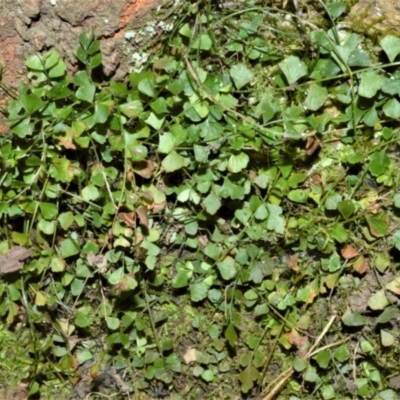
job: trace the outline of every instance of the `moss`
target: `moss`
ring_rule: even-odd
[[[26,377],[26,373],[33,361],[26,355],[26,349],[21,344],[15,336],[2,325],[0,325],[0,382],[7,382],[7,386],[3,383],[0,387],[0,393],[5,390],[9,390],[11,387],[15,387]]]

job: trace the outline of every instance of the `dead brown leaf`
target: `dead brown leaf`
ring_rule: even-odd
[[[165,208],[166,204],[166,202],[163,202],[159,204],[154,204],[153,208],[152,209],[154,213],[157,213],[161,211]]]
[[[107,260],[105,255],[101,254],[96,255],[92,252],[88,252],[90,253],[87,256],[87,260],[90,266],[95,266],[101,270],[103,270],[107,265]]]
[[[130,212],[122,212],[118,213],[118,216],[119,220],[123,221],[129,226],[133,228],[136,228],[136,215],[134,211]]]
[[[141,224],[147,227],[148,227],[149,223],[148,219],[147,210],[144,208],[146,207],[138,207],[140,208],[136,209],[136,212],[139,218]]]
[[[188,364],[192,362],[196,361],[196,349],[194,348],[189,348],[183,356],[185,363]]]
[[[321,143],[319,139],[311,136],[307,137],[306,150],[307,155],[311,155],[320,147],[320,143]]]
[[[20,246],[14,246],[4,255],[0,257],[0,275],[15,272],[23,268],[23,261],[31,255],[34,251],[34,249],[28,249],[24,247]]]
[[[287,258],[287,266],[291,269],[297,272],[299,269],[296,255],[289,255]]]
[[[203,248],[206,247],[209,242],[207,235],[202,235],[198,237],[198,241],[199,243]]]
[[[308,338],[305,336],[301,336],[295,329],[291,329],[293,330],[288,334],[288,341],[299,349],[304,349],[306,344],[308,343]]]
[[[348,245],[342,249],[341,252],[342,257],[346,259],[350,259],[355,257],[359,255],[358,251],[352,246],[350,245]]]
[[[59,144],[67,149],[70,149],[74,150],[76,149],[76,145],[72,142],[73,141],[68,139],[64,139],[60,141]]]
[[[353,264],[353,269],[360,274],[362,274],[366,272],[368,270],[369,266],[368,261],[364,256],[360,256]]]
[[[150,179],[152,176],[155,167],[152,161],[148,160],[143,160],[138,162],[134,163],[133,168],[134,172],[139,175],[146,179]]]

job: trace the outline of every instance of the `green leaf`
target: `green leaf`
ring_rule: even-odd
[[[79,279],[75,277],[71,283],[71,294],[76,297],[77,296],[79,296],[82,292],[84,288],[85,283],[84,280]]]
[[[380,44],[383,50],[384,50],[388,57],[390,62],[393,62],[396,58],[397,56],[400,52],[400,38],[390,35],[389,35],[385,37],[380,41]]]
[[[66,64],[60,59],[59,60],[56,65],[49,70],[48,73],[49,78],[59,78],[64,76],[66,72],[67,68]]]
[[[159,140],[158,152],[166,154],[170,153],[174,148],[175,146],[175,142],[174,135],[170,132],[166,131],[163,135],[160,135]]]
[[[396,194],[395,194],[393,198],[394,202],[394,205],[396,208],[400,208],[400,194],[398,193]]]
[[[237,89],[239,90],[254,79],[254,75],[252,71],[250,69],[249,70],[245,64],[240,63],[231,67],[230,71],[230,75],[232,78],[234,82]]]
[[[297,56],[289,56],[283,61],[278,65],[284,74],[289,84],[290,85],[294,83],[299,79],[307,74],[308,72],[306,64],[300,60]]]
[[[88,35],[84,32],[82,32],[79,36],[79,42],[82,47],[84,50],[88,50],[89,47],[93,39],[92,36],[92,32]]]
[[[385,324],[391,320],[395,318],[398,318],[400,314],[399,310],[397,306],[392,306],[388,307],[379,315],[375,321],[376,324]]]
[[[386,220],[384,216],[376,215],[378,216],[366,216],[366,219],[369,226],[370,233],[375,237],[381,237],[387,235],[388,231],[387,228],[387,224]]]
[[[251,210],[249,208],[245,207],[246,208],[236,210],[235,213],[235,217],[244,225],[246,225],[250,218],[252,214]]]
[[[329,351],[325,350],[321,350],[323,351],[319,351],[318,354],[314,357],[320,368],[326,369],[329,365],[331,360],[331,356]]]
[[[82,313],[77,313],[75,319],[75,325],[81,328],[84,328],[90,326],[93,322],[93,321],[91,317]]]
[[[388,299],[386,298],[385,291],[381,289],[370,297],[368,300],[368,306],[373,310],[383,310],[389,303]]]
[[[249,156],[245,153],[240,153],[236,155],[232,154],[229,159],[228,162],[228,167],[229,171],[233,173],[237,173],[241,171],[245,168],[246,168],[249,162]]]
[[[168,154],[164,159],[161,164],[165,171],[168,172],[173,172],[182,168],[185,164],[185,158],[183,157],[174,150]]]
[[[38,229],[44,233],[48,235],[52,235],[54,233],[55,229],[56,226],[55,221],[47,221],[43,219],[39,221],[38,225]]]
[[[105,318],[107,325],[107,327],[112,330],[117,330],[119,328],[120,324],[120,320],[118,318],[112,317],[107,317]]]
[[[381,88],[385,80],[383,76],[377,74],[375,71],[371,70],[369,71],[363,72],[361,76],[361,80],[359,88],[359,94],[364,97],[369,98],[374,97]]]
[[[258,370],[251,364],[249,364],[239,375],[239,379],[241,383],[241,389],[243,393],[247,393],[248,392],[253,388],[254,384],[254,382],[258,379],[260,374]]]
[[[150,112],[149,116],[145,121],[145,122],[156,130],[160,130],[164,122],[165,118],[163,117],[159,117],[155,114],[152,112]]]
[[[207,294],[209,287],[205,282],[201,282],[190,285],[190,297],[193,302],[198,302],[204,300],[207,296]]]
[[[69,212],[62,213],[58,216],[58,220],[62,229],[64,230],[68,230],[74,221],[74,216],[72,212],[71,211],[67,211]]]
[[[351,200],[347,200],[345,201],[340,201],[337,205],[338,210],[345,219],[347,219],[351,217],[355,211],[355,207],[352,201]]]
[[[102,55],[103,54],[99,53],[97,54],[96,54],[91,57],[90,58],[89,65],[89,69],[93,69],[101,65],[102,63]]]
[[[29,95],[25,93],[21,95],[19,100],[21,104],[26,111],[27,113],[31,114],[43,107],[44,103],[36,94],[31,94]]]
[[[69,160],[65,158],[60,159],[54,159],[49,171],[51,176],[57,181],[61,181],[62,182],[67,183],[71,182],[75,175],[79,174],[79,170],[71,164]]]
[[[310,365],[309,365],[304,374],[303,375],[304,380],[308,382],[316,382],[321,379],[320,378],[317,373],[317,372],[316,368]]]
[[[230,280],[234,278],[236,276],[237,272],[237,268],[235,260],[232,257],[228,256],[221,262],[217,263],[217,266],[222,278],[225,280]]]
[[[336,224],[334,228],[331,232],[331,236],[338,242],[340,243],[344,243],[346,242],[348,238],[348,234],[345,228],[340,224]]]
[[[357,327],[365,325],[366,321],[366,320],[361,314],[357,313],[353,313],[350,308],[347,308],[347,309],[342,318],[342,322],[347,326],[352,327]]]
[[[203,119],[207,117],[209,113],[209,108],[208,103],[209,102],[200,100],[197,94],[193,94],[189,99],[190,102],[200,118]]]
[[[213,215],[219,210],[222,204],[218,197],[217,197],[213,191],[211,191],[207,197],[200,204],[204,207],[208,214]]]
[[[83,71],[77,71],[73,76],[73,81],[76,86],[90,85],[91,83],[91,81],[88,73],[89,72],[81,70]]]
[[[222,250],[221,246],[216,243],[209,243],[204,249],[204,254],[208,257],[209,257],[215,261],[218,260],[218,259],[222,252]]]
[[[110,109],[108,105],[104,103],[96,103],[95,108],[95,112],[94,116],[96,124],[97,123],[102,124],[106,122],[108,118],[110,113]]]
[[[291,188],[296,188],[299,184],[304,182],[306,180],[307,176],[306,174],[302,173],[292,173],[287,181],[287,185]]]
[[[346,3],[342,2],[335,2],[327,4],[326,3],[326,7],[332,19],[334,20],[336,19],[346,11],[347,7]],[[325,396],[324,399],[325,400]]]
[[[88,49],[87,48],[87,53],[90,55],[92,55],[99,51],[100,49],[100,42],[99,40],[92,40]],[[94,39],[94,37],[92,38]]]
[[[179,29],[179,33],[183,36],[190,38],[192,37],[192,31],[188,24],[186,23]]]
[[[400,104],[398,100],[394,98],[392,98],[386,102],[382,108],[382,110],[387,117],[391,118],[396,119],[400,117]]]
[[[144,78],[146,79],[141,80],[138,85],[138,90],[146,95],[150,97],[154,97],[155,95],[154,88],[154,84],[153,79],[149,78]]]
[[[282,208],[280,206],[268,203],[267,206],[266,204],[269,214],[269,215],[267,223],[267,229],[272,230],[279,234],[284,234],[285,222],[284,218],[281,217],[282,212]]]
[[[66,258],[79,254],[80,250],[80,249],[76,241],[72,240],[71,238],[67,238],[62,241],[60,248],[60,255],[62,258]]]
[[[58,208],[56,204],[44,202],[40,202],[39,205],[40,210],[42,215],[45,219],[53,219],[57,217],[58,213]]]
[[[132,144],[128,146],[127,147],[127,154],[129,158],[136,162],[142,161],[142,160],[146,159],[148,155],[148,150],[146,146],[140,145],[135,142],[132,146]]]
[[[396,278],[388,283],[385,287],[392,292],[398,295],[400,295],[400,277],[396,277]]]
[[[30,240],[30,238],[28,234],[23,233],[14,231],[13,233],[12,231],[12,238],[15,243],[20,245],[21,246],[27,246]],[[53,223],[53,231],[55,225]]]
[[[335,390],[333,386],[334,385],[326,385],[322,387],[321,393],[323,400],[327,400],[336,399],[337,397]]]
[[[342,362],[346,361],[349,357],[350,356],[349,351],[345,345],[343,343],[342,345],[338,347],[334,350],[333,355],[336,359],[337,360],[342,363]]]
[[[254,214],[255,218],[259,220],[264,220],[269,216],[268,211],[265,205],[263,204],[261,204],[257,209]]]
[[[86,201],[92,201],[96,200],[100,197],[100,193],[96,186],[92,185],[94,184],[89,184],[89,185],[83,188],[81,192],[82,196],[82,198]]]
[[[33,131],[33,124],[31,121],[31,117],[27,117],[11,125],[12,132],[14,133],[21,138],[32,135]]]
[[[193,147],[195,158],[196,161],[200,163],[205,163],[209,160],[208,159],[210,152],[210,148],[206,146],[202,146],[195,144],[194,143]]]
[[[129,118],[135,118],[139,116],[143,111],[143,107],[142,103],[138,100],[134,100],[127,103],[120,104],[118,108],[120,112]]]
[[[43,66],[41,58],[37,55],[32,55],[28,57],[25,63],[25,64],[29,69],[39,71],[44,71],[44,66]]]
[[[214,376],[214,372],[213,374],[212,370],[205,370],[201,375],[202,379],[207,382],[211,382],[213,381],[215,377]]]
[[[164,114],[168,112],[168,106],[167,102],[164,97],[158,97],[156,100],[151,103],[150,102],[150,106],[155,113],[158,114]]]
[[[394,244],[396,248],[400,250],[400,230],[398,230],[393,234],[392,239]]]
[[[367,111],[367,112],[364,116],[362,121],[368,126],[373,127],[378,122],[379,118],[378,114],[375,107],[372,107],[371,109]]]
[[[234,347],[236,343],[238,337],[234,326],[232,323],[228,325],[228,326],[224,333],[224,335],[231,347]]]
[[[341,195],[338,193],[334,193],[327,198],[325,202],[325,206],[327,210],[336,210],[337,208],[338,203],[342,201],[342,195]]]
[[[94,96],[96,90],[96,86],[92,84],[86,84],[81,86],[80,86],[76,92],[76,97],[81,100],[91,103],[93,102]]]
[[[381,340],[382,345],[385,347],[389,347],[393,345],[395,341],[395,339],[394,337],[391,333],[387,331],[382,329],[380,332]]]
[[[108,278],[109,283],[113,285],[116,285],[120,283],[124,275],[124,267],[121,267],[112,272]]]
[[[174,289],[178,289],[183,288],[188,286],[188,284],[187,271],[179,271],[172,279],[172,286]]]
[[[379,152],[375,152],[368,158],[370,158],[370,162],[368,166],[369,170],[370,171],[372,175],[377,176],[384,174],[387,170],[390,164],[390,159],[387,154],[384,150]]]
[[[322,87],[317,84],[312,84],[310,87],[307,97],[304,103],[305,107],[309,109],[310,110],[315,111],[319,109],[325,102],[328,96],[328,92],[326,88]]]
[[[308,364],[309,363],[305,360],[299,357],[296,357],[293,361],[293,367],[296,372],[301,372],[305,370]]]
[[[308,199],[310,192],[310,190],[308,189],[298,189],[296,190],[292,190],[289,192],[287,197],[292,201],[298,203],[306,203]]]
[[[209,35],[206,33],[202,34],[201,34],[199,38],[198,38],[193,42],[191,47],[195,49],[204,50],[210,50],[212,47],[213,42]]]

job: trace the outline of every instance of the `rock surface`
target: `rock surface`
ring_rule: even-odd
[[[0,7],[0,41],[0,62],[4,65],[3,76],[3,83],[10,87],[16,87],[20,81],[26,78],[26,69],[24,65],[27,56],[32,54],[45,52],[51,49],[56,49],[64,59],[72,71],[76,65],[75,53],[78,46],[79,34],[83,32],[89,32],[92,27],[97,38],[101,40],[101,48],[103,55],[104,72],[106,76],[122,79],[138,60],[136,53],[144,46],[144,40],[129,40],[134,34],[135,26],[150,24],[154,32],[145,39],[153,39],[162,33],[162,25],[156,24],[163,20],[163,16],[171,14],[169,5],[162,0],[86,0],[82,1],[60,0],[0,0]],[[153,18],[157,22],[150,22]]]
[[[386,29],[393,30],[399,32],[400,30],[399,26],[400,20],[400,2],[396,0],[359,0],[353,7],[350,15],[356,16],[362,14],[367,10],[367,17],[365,20],[366,23],[371,23],[371,22],[379,20],[372,28],[380,29],[384,30]]]

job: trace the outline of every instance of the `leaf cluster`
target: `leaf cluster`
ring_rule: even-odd
[[[144,391],[153,396],[159,385],[175,395],[201,396],[198,382],[215,383],[207,396],[220,398],[223,386],[253,396],[275,382],[267,374],[273,363],[292,368],[291,384],[286,393],[301,395],[304,386],[321,399],[348,398],[353,390],[365,398],[392,398],[392,390],[385,390],[378,359],[357,361],[357,379],[341,391],[333,380],[352,380],[351,346],[343,342],[342,327],[363,330],[368,318],[337,294],[361,290],[363,274],[390,274],[382,288],[374,287],[365,302],[371,310],[382,312],[375,322],[376,330],[360,343],[364,356],[372,356],[375,348],[392,348],[396,337],[389,323],[396,318],[391,293],[400,294],[394,268],[390,268],[394,251],[400,250],[397,146],[399,141],[400,81],[396,59],[400,51],[400,40],[390,35],[380,41],[379,64],[373,64],[358,34],[339,32],[337,25],[347,6],[339,1],[323,6],[331,27],[323,31],[313,24],[299,24],[296,15],[252,2],[235,10],[215,11],[208,4],[190,5],[166,42],[142,71],[130,73],[126,82],[98,82],[96,70],[102,63],[100,45],[93,33],[81,35],[77,57],[84,67],[68,76],[65,63],[55,51],[27,58],[30,84],[20,84],[18,96],[8,104],[9,134],[0,139],[0,213],[2,221],[0,253],[5,254],[13,245],[35,248],[35,252],[20,273],[7,275],[0,283],[0,315],[11,327],[22,317],[34,340],[26,340],[27,351],[35,361],[30,367],[31,395],[40,390],[45,369],[73,376],[78,367],[95,377],[114,365],[131,378],[118,388],[123,392]],[[334,296],[339,296],[337,311],[341,318],[331,332],[335,344],[304,357],[300,354],[311,347],[311,332],[322,331]],[[190,378],[190,387],[178,387],[181,375]],[[194,334],[198,344],[188,344]],[[393,373],[396,366],[384,366]]]

